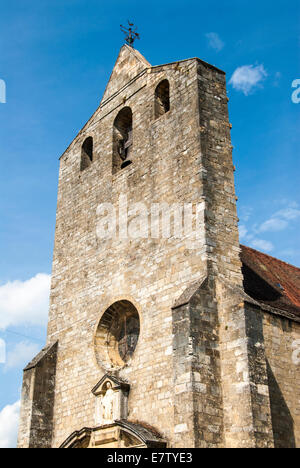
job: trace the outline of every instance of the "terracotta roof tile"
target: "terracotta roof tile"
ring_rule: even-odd
[[[244,288],[246,293],[254,299],[260,302],[279,310],[285,311],[296,317],[300,318],[300,269],[273,257],[248,247],[241,245],[241,260],[243,265],[242,269],[244,277]]]

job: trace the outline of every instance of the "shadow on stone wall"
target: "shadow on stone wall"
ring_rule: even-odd
[[[271,409],[272,422],[275,448],[296,448],[296,445],[294,431],[294,422],[291,414],[282,394],[282,393],[268,361],[267,362],[267,368],[269,385]]]

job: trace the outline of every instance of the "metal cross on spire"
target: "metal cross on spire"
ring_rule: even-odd
[[[129,27],[127,28],[121,25],[120,26],[122,32],[126,35],[125,40],[128,45],[132,47],[133,47],[134,42],[136,39],[140,39],[140,37],[138,33],[135,31],[137,31],[137,27],[134,28],[134,23],[131,23],[128,19],[128,23]]]

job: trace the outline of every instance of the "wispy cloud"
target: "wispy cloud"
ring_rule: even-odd
[[[239,230],[240,240],[248,239],[247,238],[248,231],[245,225],[241,225],[239,226]]]
[[[12,405],[8,405],[4,407],[0,413],[0,448],[16,448],[17,442],[18,424],[19,420],[20,402],[18,401]]]
[[[273,86],[276,87],[277,87],[281,84],[280,83],[282,76],[281,72],[276,72],[274,76],[273,82]]]
[[[280,256],[285,257],[294,257],[300,255],[300,250],[298,249],[285,249],[280,252]]]
[[[241,242],[245,242],[250,246],[269,253],[275,249],[274,245],[270,240],[261,238],[262,234],[266,235],[269,233],[273,233],[283,231],[293,225],[300,217],[300,209],[298,203],[285,200],[286,207],[276,211],[267,219],[259,224],[250,224],[247,222],[251,215],[250,211],[245,206],[242,211],[246,214],[239,227],[240,238]],[[282,255],[291,257],[297,255],[295,249],[290,250],[286,250],[281,252]]]
[[[253,92],[257,87],[261,86],[262,83],[267,76],[267,73],[263,65],[256,65],[258,66],[250,65],[245,65],[237,68],[234,72],[229,82],[233,87],[235,89],[244,93],[246,96]]]
[[[4,367],[4,371],[6,371],[14,368],[23,367],[31,361],[35,355],[37,355],[40,349],[40,347],[36,344],[32,343],[28,341],[22,341],[24,342],[17,343],[12,350],[8,351],[7,354],[6,362]]]
[[[45,325],[48,314],[48,309],[50,285],[50,275],[40,273],[27,281],[13,281],[0,286],[0,329],[5,329],[10,326],[17,326],[26,324],[35,325]]]
[[[5,364],[6,360],[6,344],[4,340],[0,338],[0,364]]]
[[[248,228],[244,225],[240,225],[239,227],[239,231],[240,241],[242,242],[246,242],[249,246],[266,252],[270,252],[274,249],[274,245],[270,241],[256,237],[253,233],[254,232],[249,232]]]
[[[288,224],[287,220],[276,218],[271,218],[262,223],[258,229],[258,232],[274,232],[281,231],[287,228]]]
[[[290,206],[284,209],[283,209],[276,212],[267,220],[260,225],[257,229],[258,232],[273,232],[285,230],[289,225],[293,221],[300,218],[300,210],[294,206]]]
[[[250,242],[250,247],[251,247],[262,250],[262,251],[267,252],[271,252],[274,248],[274,244],[273,246],[272,242],[265,240],[256,238],[251,241]]]
[[[248,206],[241,206],[239,210],[239,217],[242,222],[247,222],[251,216],[253,212],[253,208]]]
[[[208,46],[218,52],[219,52],[223,49],[225,45],[223,41],[221,39],[218,34],[214,32],[212,32],[205,34],[205,35],[208,41]]]
[[[294,203],[288,207],[277,212],[277,216],[281,216],[286,219],[289,220],[295,220],[299,218],[300,216],[300,210],[298,205]]]

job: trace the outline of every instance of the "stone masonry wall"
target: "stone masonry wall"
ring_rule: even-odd
[[[256,315],[249,311],[248,305],[245,301],[245,295],[242,290],[225,285],[220,282],[217,286],[220,351],[222,393],[223,397],[224,437],[224,446],[230,448],[269,448],[273,447],[273,437],[271,425],[271,415],[267,383],[267,373],[262,328],[256,319]]]
[[[218,333],[219,329],[217,307],[213,282],[205,278],[201,282],[191,286],[176,303],[173,308],[173,331],[174,389],[175,393],[174,404],[175,427],[174,432],[174,447],[216,448],[224,445],[222,396],[220,356],[218,343],[219,339]]]
[[[218,73],[213,69],[205,67],[203,63],[199,61],[197,68],[197,72],[199,103],[199,118],[201,149],[201,162],[203,185],[203,194],[205,201],[205,224],[207,252],[212,274],[219,280],[223,278],[227,279],[231,285],[242,285],[241,263],[239,256],[240,248],[239,244],[238,221],[236,207],[236,198],[234,182],[234,169],[232,159],[232,149],[230,131],[231,127],[228,114],[228,99],[226,91],[226,79],[224,74]]]
[[[50,448],[52,443],[54,398],[55,390],[56,363],[57,355],[57,343],[50,345],[40,352],[37,356],[24,370],[22,393],[22,403],[20,415],[20,419],[18,439],[18,448]]]
[[[300,363],[294,360],[298,357],[296,355],[293,361],[293,354],[296,350],[294,343],[300,340],[300,324],[275,315],[266,313],[263,317],[263,329],[266,352],[272,420],[275,448],[289,448],[300,447]]]

